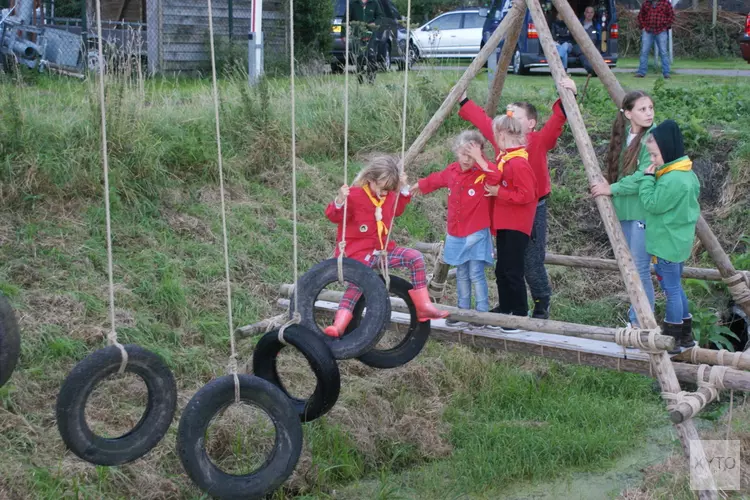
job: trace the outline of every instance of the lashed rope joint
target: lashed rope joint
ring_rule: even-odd
[[[655,345],[656,337],[662,332],[659,328],[653,329],[642,329],[629,326],[622,328],[618,328],[615,333],[615,342],[624,347],[633,347],[648,353],[659,353],[663,351]],[[644,333],[648,334],[645,344],[642,337]]]
[[[727,285],[729,291],[732,297],[737,304],[744,304],[750,302],[750,289],[746,280],[746,276],[742,273],[739,272],[727,278],[723,278],[723,282]]]
[[[118,342],[117,337],[117,333],[113,327],[107,336],[108,344],[116,346],[120,350],[121,356],[121,362],[118,374],[122,375],[125,371],[127,366],[129,357],[127,351],[123,345]]]
[[[702,363],[698,368],[697,377],[697,383],[699,387],[708,390],[708,396],[702,392],[693,392],[681,391],[677,393],[662,392],[662,397],[669,402],[667,406],[668,411],[677,411],[679,406],[684,403],[688,405],[691,409],[690,417],[696,414],[711,401],[715,400],[719,401],[719,391],[725,388],[724,383],[724,377],[729,367],[723,366],[710,366]],[[707,381],[705,375],[706,369],[709,371]]]
[[[343,236],[345,232],[345,225],[342,232],[342,241],[338,243],[339,255],[337,261],[338,274],[338,278],[339,284],[344,285],[345,283],[344,279],[343,264],[343,259],[345,256],[346,243],[345,236]]]

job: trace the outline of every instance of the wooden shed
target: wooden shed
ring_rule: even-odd
[[[205,0],[146,0],[146,9],[148,66],[150,74],[206,71],[210,69],[210,61],[207,4]],[[231,46],[232,53],[246,58],[248,34],[250,30],[255,0],[213,0],[213,21],[217,59],[224,59],[229,55]],[[262,0],[262,31],[265,38],[265,53],[286,53],[287,37],[287,16],[284,2],[280,0]]]

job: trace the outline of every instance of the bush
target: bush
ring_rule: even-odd
[[[334,13],[332,0],[308,0],[294,4],[294,26],[295,50],[298,60],[305,56],[313,56],[319,54],[325,54],[330,50],[331,42],[331,24]]]
[[[691,11],[679,10],[676,14],[673,30],[673,45],[675,57],[704,58],[740,57],[739,47],[737,40],[741,33],[744,26],[745,15],[722,11],[719,14],[716,27],[712,26],[712,14],[710,10]],[[620,28],[619,35],[619,50],[620,56],[638,56],[641,48],[641,32],[637,25],[637,13],[629,10],[619,9],[618,14]]]

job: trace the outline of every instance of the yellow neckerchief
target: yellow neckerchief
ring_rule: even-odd
[[[674,171],[688,171],[692,170],[692,161],[686,156],[665,166],[660,170],[655,173],[656,178],[659,179],[663,175],[669,172]]]
[[[504,168],[504,164],[508,161],[514,158],[521,157],[528,160],[528,153],[525,148],[521,147],[513,151],[507,152],[502,156],[498,155],[498,172],[503,173]]]
[[[363,188],[368,197],[375,207],[375,218],[377,222],[377,227],[380,244],[380,249],[383,250],[384,249],[383,234],[388,234],[388,230],[386,224],[382,220],[382,206],[387,198],[388,197],[383,198],[378,201],[373,195],[368,185],[363,186]]]

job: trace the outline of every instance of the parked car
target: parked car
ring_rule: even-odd
[[[479,53],[484,20],[479,14],[479,9],[465,9],[448,12],[438,16],[412,32],[412,39],[419,58],[468,58],[473,59]]]
[[[743,58],[750,64],[750,12],[747,16],[746,21],[744,33],[741,37],[739,41],[740,46]]]
[[[528,74],[532,68],[548,67],[548,63],[542,49],[534,22],[527,8],[524,20],[524,25],[527,29],[522,29],[511,65],[512,71],[516,74]],[[598,43],[602,55],[606,63],[611,67],[615,67],[618,59],[618,38],[619,28],[616,15],[615,0],[600,0],[594,7],[596,12],[595,19],[602,27],[601,39]],[[481,45],[483,46],[509,11],[512,5],[512,0],[493,0],[489,9],[480,9],[480,14],[486,16],[483,28]],[[584,67],[580,58],[572,54],[568,58],[568,68]],[[583,11],[588,4],[582,2],[578,4],[571,4],[577,12],[582,19]],[[548,24],[552,24],[555,19],[547,19]]]
[[[406,59],[403,55],[405,49],[406,29],[399,23],[401,16],[390,0],[368,0],[372,2],[378,2],[385,16],[376,21],[376,28],[373,34],[377,40],[377,60],[381,69],[389,71],[395,62],[401,70],[405,65]],[[334,16],[331,35],[333,40],[333,44],[331,52],[331,68],[334,73],[343,71],[345,64],[345,36],[346,0],[334,0]],[[354,48],[350,44],[349,64],[355,65]]]

